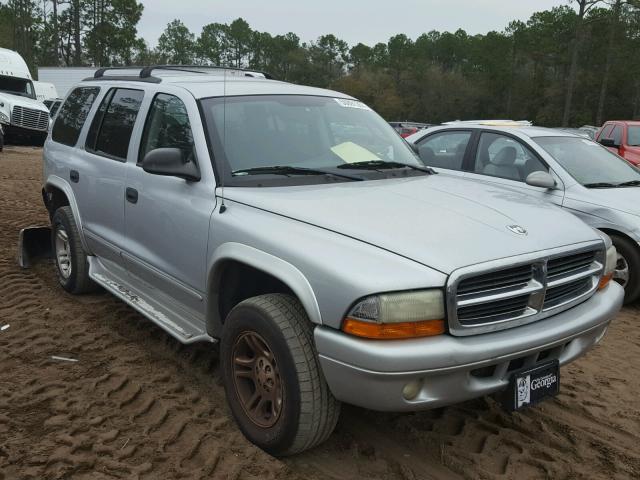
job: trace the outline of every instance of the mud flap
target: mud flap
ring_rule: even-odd
[[[37,260],[45,258],[52,258],[53,254],[52,250],[51,233],[50,227],[31,227],[23,229],[19,232],[18,255],[18,264],[23,268],[30,268]]]

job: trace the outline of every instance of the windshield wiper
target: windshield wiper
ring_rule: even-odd
[[[587,183],[583,185],[584,187],[589,188],[616,188],[620,185],[617,184],[605,182],[596,182],[594,183]]]
[[[599,182],[593,183],[589,183],[582,185],[588,188],[618,188],[627,187],[640,186],[640,180],[634,180],[619,183]]]
[[[628,181],[618,184],[619,187],[627,187],[640,186],[640,180],[631,180],[633,181]]]
[[[311,168],[288,166],[279,166],[254,167],[246,169],[236,170],[232,172],[232,176],[247,175],[273,174],[278,175],[330,175],[355,181],[363,181],[364,178],[357,176],[339,173],[328,170]]]
[[[428,166],[422,167],[415,165],[406,164],[398,162],[378,160],[371,160],[369,161],[363,161],[345,164],[337,166],[337,168],[344,169],[354,169],[377,170],[386,169],[409,168],[431,174],[436,174],[437,172]]]

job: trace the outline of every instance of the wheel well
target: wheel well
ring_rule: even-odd
[[[255,296],[270,293],[285,293],[295,296],[292,290],[282,281],[273,275],[236,260],[227,260],[217,267],[210,285],[209,304],[209,331],[215,330],[215,326],[221,326],[229,312],[239,303],[244,300]]]
[[[607,228],[600,228],[599,230],[605,233],[610,236],[614,235],[615,236],[622,237],[628,240],[634,244],[635,245],[637,245],[637,242],[627,235],[619,231]]]
[[[56,210],[61,207],[71,205],[66,195],[63,191],[56,187],[50,186],[49,185],[43,188],[42,193],[44,203],[49,213],[49,216],[52,217]]]

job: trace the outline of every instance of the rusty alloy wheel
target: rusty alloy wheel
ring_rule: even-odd
[[[239,336],[235,343],[232,353],[234,387],[241,405],[248,418],[259,427],[268,428],[273,426],[278,420],[282,411],[284,394],[278,366],[271,350],[263,338],[255,332],[249,331]]]

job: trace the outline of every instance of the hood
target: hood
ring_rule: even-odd
[[[579,185],[571,189],[568,193],[573,200],[581,201],[604,208],[599,209],[599,213],[592,212],[600,217],[607,218],[606,211],[611,209],[626,213],[633,215],[640,216],[640,187],[608,188],[603,189],[593,188],[587,188]]]
[[[44,111],[48,113],[48,110],[44,103],[38,100],[18,95],[13,95],[6,92],[0,92],[0,101],[5,102],[5,107],[13,108],[13,106],[18,105],[39,110]]]
[[[549,203],[540,201],[511,189],[442,175],[432,175],[412,178],[288,187],[262,188],[227,187],[224,198],[236,201],[339,233],[403,256],[445,273],[450,273],[457,268],[487,261],[600,238],[593,229],[571,214]],[[515,234],[507,226],[523,226],[527,234]]]

